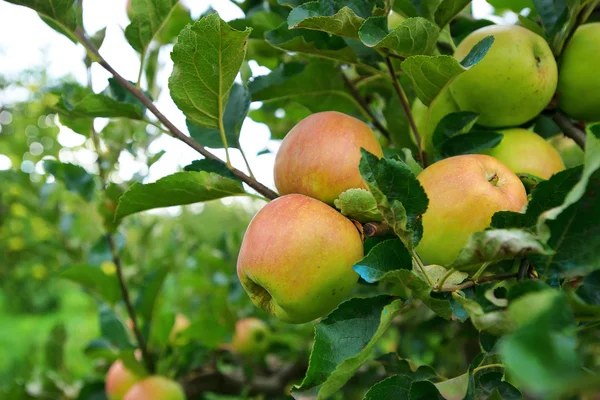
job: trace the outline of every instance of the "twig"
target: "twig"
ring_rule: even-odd
[[[358,103],[363,109],[369,117],[374,126],[380,131],[382,135],[388,139],[390,138],[389,131],[380,123],[371,110],[366,100],[360,93],[356,87],[351,80],[350,81],[342,70],[341,74],[346,86],[347,86],[350,91],[352,95]]]
[[[489,364],[481,366],[478,367],[473,369],[472,374],[474,374],[479,371],[490,368],[505,368],[504,365],[505,364],[494,363],[496,364]]]
[[[368,222],[363,225],[363,232],[366,237],[373,237],[384,236],[388,234],[391,230],[390,226],[383,222]]]
[[[520,260],[519,272],[518,270],[517,280],[522,280],[526,277],[528,269],[529,269],[529,262],[526,257]]]
[[[438,283],[437,286],[437,290],[438,290],[443,287],[444,284],[450,276],[454,274],[457,270],[453,268],[450,268]]]
[[[420,157],[425,167],[426,166],[426,162],[423,151],[421,147],[421,138],[419,133],[406,96],[399,82],[397,77],[391,60],[389,55],[385,57],[385,61],[390,75],[392,79],[393,85],[398,96],[400,100],[410,125],[413,131],[419,152]]]
[[[557,111],[552,118],[554,122],[558,125],[566,136],[572,139],[583,149],[585,148],[586,136],[584,132],[578,128],[563,114]]]
[[[171,133],[177,139],[185,143],[198,152],[206,158],[216,160],[226,165],[225,162],[207,150],[204,146],[197,142],[192,138],[186,135],[173,124],[165,115],[161,113],[150,99],[140,90],[123,77],[107,63],[100,54],[98,50],[81,29],[77,29],[75,33],[79,40],[91,54],[93,60],[98,62],[102,67],[112,74],[118,82],[144,104]],[[278,194],[256,180],[237,169],[232,167],[231,170],[233,174],[249,186],[270,200],[278,197]]]
[[[502,274],[491,276],[487,276],[480,279],[476,281],[470,280],[461,284],[452,286],[447,286],[443,288],[439,289],[439,291],[444,292],[452,292],[458,290],[462,290],[474,286],[478,284],[484,283],[492,281],[503,280],[509,279],[517,277],[517,273],[511,273],[509,274]]]

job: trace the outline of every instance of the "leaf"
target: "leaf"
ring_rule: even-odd
[[[475,375],[473,372],[473,368],[471,366],[471,375],[469,381],[469,385],[465,399],[466,400],[488,399],[493,400],[521,400],[523,397],[521,393],[513,386],[504,380],[502,372],[485,372]]]
[[[63,182],[65,186],[69,191],[77,194],[89,202],[93,199],[96,186],[94,176],[88,173],[86,170],[79,166],[74,165],[51,160],[45,160],[43,165],[45,170],[54,176],[58,180]]]
[[[513,331],[516,327],[515,323],[512,321],[507,313],[503,311],[497,311],[485,312],[482,306],[475,301],[467,298],[456,292],[453,292],[452,295],[454,299],[460,303],[467,312],[473,324],[476,329],[493,335],[500,336]]]
[[[446,140],[438,151],[437,159],[439,159],[466,154],[476,154],[481,153],[485,150],[495,147],[502,141],[503,135],[500,133],[485,131],[471,131],[471,132],[454,136]]]
[[[137,106],[141,110],[141,114],[144,114],[146,110],[146,106],[136,97],[123,86],[114,78],[109,78],[108,80],[109,84],[103,93],[108,96],[121,103],[126,103],[131,104]],[[130,82],[134,85],[136,83]],[[148,96],[150,94],[146,93]]]
[[[232,87],[223,116],[223,125],[227,143],[227,147],[240,148],[239,137],[241,128],[250,107],[250,95],[247,88],[243,85],[235,83]],[[207,147],[214,148],[223,148],[224,145],[218,128],[206,128],[195,125],[188,118],[187,126],[191,136],[198,142]]]
[[[97,49],[100,49],[104,41],[106,33],[106,28],[104,28],[99,30],[93,35],[89,38],[90,40],[94,45]],[[93,62],[93,61],[89,56],[87,53],[84,60],[87,68],[90,68]]]
[[[499,346],[500,352],[506,368],[516,382],[520,383],[524,389],[543,398],[558,396],[570,389],[577,388],[581,378],[580,365],[576,352],[575,321],[564,293],[554,290],[549,289],[527,294],[509,304],[509,313],[520,315],[521,325],[514,333],[501,339]]]
[[[279,101],[273,101],[269,103],[264,103],[259,109],[250,111],[249,115],[254,121],[266,124],[270,130],[272,139],[283,139],[288,132],[299,122],[311,114],[311,111],[303,105],[292,101],[281,100]],[[283,110],[283,116],[280,115]]]
[[[592,272],[584,278],[583,283],[575,290],[567,280],[563,285],[563,288],[568,298],[570,306],[576,317],[592,320],[600,318],[600,269]]]
[[[426,281],[413,271],[403,269],[390,271],[384,278],[389,281],[395,281],[407,288],[411,290],[413,296],[414,296],[420,300],[437,315],[449,321],[452,316],[452,311],[449,300],[447,300],[432,296],[432,289]]]
[[[135,50],[144,55],[148,46],[154,37],[161,29],[165,23],[174,7],[178,4],[178,0],[131,0],[131,23],[125,28],[125,36],[127,40]]]
[[[120,300],[120,289],[115,275],[107,275],[99,267],[88,264],[77,264],[65,266],[59,271],[58,276],[79,284],[91,292],[97,295],[109,304],[113,305]]]
[[[112,345],[121,350],[131,350],[135,348],[131,343],[125,326],[112,309],[105,304],[101,303],[98,310],[100,325],[100,330],[102,337],[108,340]]]
[[[531,31],[535,33],[545,39],[546,39],[546,36],[544,31],[543,28],[538,25],[538,23],[529,17],[521,15],[518,15],[519,21],[522,26]]]
[[[421,381],[419,382],[412,382],[410,389],[410,393],[409,400],[445,400],[440,393],[436,387],[432,382],[426,381]]]
[[[402,300],[393,300],[388,296],[378,296],[370,298],[354,298],[343,303],[315,327],[315,341],[311,354],[307,373],[301,385],[293,391],[297,395],[314,387],[319,399],[328,397],[339,390],[354,374],[370,355],[376,342],[388,328],[392,320],[401,310]]]
[[[350,189],[342,193],[334,202],[335,207],[339,209],[341,213],[349,218],[357,220],[360,222],[381,221],[382,217],[377,208],[376,202],[372,194],[366,190],[357,188],[355,189]]]
[[[102,338],[98,339],[95,339],[88,343],[83,351],[86,356],[93,359],[103,359],[112,360],[116,359],[117,355],[117,351],[108,340]]]
[[[557,33],[566,19],[568,9],[566,0],[533,0],[533,3],[542,21],[543,25],[548,37],[552,37],[556,33]]]
[[[508,259],[521,258],[529,254],[542,254],[547,255],[552,254],[552,250],[531,233],[518,229],[492,229],[473,234],[450,267],[462,271],[467,271],[477,267],[486,262],[493,263]]]
[[[65,366],[64,363],[64,356],[65,344],[67,340],[67,332],[64,323],[58,322],[51,330],[45,345],[45,356],[46,366],[49,370],[59,372],[63,370]]]
[[[243,30],[249,27],[253,29],[250,35],[250,39],[256,39],[263,40],[266,32],[273,30],[281,26],[287,26],[287,24],[283,24],[285,20],[278,12],[266,11],[257,11],[247,15],[246,18],[228,21],[229,26],[238,30]]]
[[[77,27],[81,25],[81,9],[75,0],[6,0],[10,3],[25,6],[32,9],[40,14],[44,22],[48,23],[52,28],[65,35],[74,42],[77,42],[73,34]]]
[[[418,366],[411,360],[399,358],[399,356],[395,353],[387,353],[377,358],[376,361],[380,363],[385,369],[386,373],[390,374],[405,375],[416,381],[427,380],[436,380],[441,379],[433,368],[428,365],[422,365]]]
[[[296,29],[292,30],[288,29],[287,24],[284,23],[275,29],[265,33],[265,40],[272,46],[287,52],[298,52],[312,55],[323,58],[350,63],[357,63],[358,59],[354,51],[339,36],[331,36],[323,32],[318,32],[301,29]]]
[[[435,384],[436,387],[446,400],[463,400],[467,392],[468,387],[469,383],[469,374],[468,372],[464,374]]]
[[[173,72],[169,80],[169,88],[174,102],[190,121],[199,126],[207,128],[219,129],[222,123],[222,116],[226,106],[230,90],[244,58],[247,40],[251,30],[237,31],[231,28],[216,14],[210,14],[182,30],[174,47],[171,56],[174,63]]]
[[[386,274],[391,271],[399,269],[405,269],[410,270],[412,267],[412,257],[406,248],[399,239],[389,239],[375,245],[363,259],[355,263],[353,268],[366,282],[373,283],[377,282],[385,278]]]
[[[362,176],[376,200],[378,208],[384,219],[392,228],[409,250],[415,247],[422,234],[422,222],[419,216],[424,213],[428,205],[428,200],[424,190],[408,166],[400,161],[385,158],[381,159],[361,148],[362,156],[359,167]]]
[[[152,321],[155,306],[160,291],[167,276],[170,271],[170,266],[161,266],[154,270],[144,277],[144,281],[135,303],[135,307],[137,312],[137,315],[145,321],[145,327],[149,327]]]
[[[189,165],[183,168],[186,171],[194,171],[199,172],[203,171],[211,173],[215,173],[229,179],[236,180],[240,180],[233,173],[225,164],[220,161],[212,159],[202,159],[200,160],[195,160]]]
[[[302,28],[323,31],[334,35],[358,38],[358,33],[360,26],[364,23],[364,18],[371,15],[371,13],[365,13],[362,17],[358,16],[352,8],[345,6],[338,9],[334,7],[334,3],[328,0],[321,0],[319,1],[310,1],[293,9],[288,16],[288,24],[291,29]],[[376,1],[372,0],[366,0],[362,6],[366,8],[369,4],[372,9]],[[356,1],[355,5],[361,4]]]
[[[405,20],[388,33],[387,26],[387,16],[382,17],[372,17],[367,19],[361,27],[359,31],[360,40],[367,46],[379,49],[388,49],[392,50],[400,56],[405,57],[424,54],[432,54],[439,34],[439,28],[432,23],[421,17],[409,18]]]
[[[454,57],[446,55],[436,56],[430,56],[418,55],[408,58],[402,62],[401,67],[404,72],[409,76],[412,82],[417,96],[425,105],[429,106],[439,93],[459,75],[472,67],[482,60],[490,48],[493,44],[494,40],[493,36],[488,36],[477,43],[465,58],[459,63]]]
[[[362,400],[410,400],[410,388],[413,381],[411,378],[405,375],[396,375],[385,379],[372,386]]]
[[[341,75],[339,68],[331,62],[323,60],[315,60],[308,64],[294,63],[282,64],[268,75],[258,77],[249,83],[252,100],[265,102],[280,101],[293,101],[301,104],[314,113],[322,111],[337,111],[349,114],[355,114],[360,107],[347,89]]]
[[[435,13],[435,21],[438,26],[442,28],[451,22],[454,17],[460,13],[470,2],[470,0],[443,0],[436,10]]]
[[[190,14],[190,10],[180,2],[178,2],[172,9],[169,16],[166,19],[161,28],[155,36],[156,40],[162,44],[168,45],[173,43],[176,39],[181,30],[185,28],[185,26],[194,22],[194,20]]]
[[[157,208],[189,204],[217,199],[230,196],[241,195],[245,193],[241,183],[214,173],[213,172],[181,172],[170,175],[150,184],[142,184],[136,181],[120,199],[115,215],[116,220],[141,211]]]

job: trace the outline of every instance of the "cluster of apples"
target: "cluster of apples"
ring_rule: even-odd
[[[434,163],[422,171],[417,178],[427,193],[429,205],[423,216],[424,235],[415,250],[427,264],[450,265],[471,235],[488,227],[494,212],[506,210],[520,212],[527,203],[526,191],[516,173],[526,173],[545,179],[565,168],[560,155],[554,147],[535,133],[519,127],[539,115],[557,94],[559,108],[573,118],[589,121],[600,120],[600,77],[595,69],[600,65],[600,22],[579,27],[562,55],[559,74],[554,56],[546,41],[537,34],[518,26],[491,26],[480,29],[467,36],[456,50],[455,57],[461,61],[482,38],[492,35],[495,41],[482,61],[461,75],[443,91],[429,107],[417,103],[413,110],[421,128],[423,148],[431,152],[433,130],[444,116],[456,111],[471,111],[479,114],[478,124],[492,128],[502,128],[503,138],[500,144],[482,154],[456,156]],[[304,323],[326,315],[348,296],[359,278],[352,266],[364,256],[361,237],[355,225],[331,206],[345,190],[366,187],[358,168],[362,148],[379,157],[383,156],[382,148],[369,126],[356,118],[337,112],[320,112],[312,115],[299,122],[286,136],[276,157],[274,171],[275,185],[282,196],[269,203],[256,214],[245,233],[238,259],[237,272],[240,282],[255,304],[279,319],[291,323]]]

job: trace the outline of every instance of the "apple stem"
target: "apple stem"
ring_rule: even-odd
[[[499,178],[498,177],[498,176],[495,172],[489,179],[488,177],[488,182],[492,184],[494,186],[496,186],[497,183]]]
[[[452,268],[447,271],[447,272],[438,283],[436,287],[437,292],[438,291],[441,291],[445,282],[447,281],[447,279],[457,271],[455,268]]]
[[[586,141],[586,134],[580,129],[571,122],[570,119],[560,112],[556,112],[552,118],[555,123],[560,127],[564,135],[574,140],[580,148],[584,149]]]
[[[410,250],[413,260],[425,278],[429,286],[433,288],[434,286],[433,282],[431,278],[428,274],[425,268],[424,264],[417,253],[413,250]]]
[[[473,276],[472,279],[473,281],[477,281],[481,275],[487,268],[489,266],[490,262],[486,262],[482,264],[482,265],[478,270]]]

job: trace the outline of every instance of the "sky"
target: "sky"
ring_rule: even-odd
[[[84,50],[50,28],[32,10],[0,0],[0,74],[7,78],[18,77],[22,70],[38,67],[45,68],[50,78],[58,78],[69,75],[84,85],[87,79],[83,62]],[[106,37],[100,53],[122,76],[132,81],[136,80],[140,62],[138,54],[126,42],[123,32],[129,22],[125,9],[126,0],[84,0],[83,24],[86,32],[92,33],[106,27]],[[177,171],[201,156],[181,142],[166,135],[162,136],[151,144],[150,151],[156,153],[165,149],[165,155],[147,171],[144,163],[138,162],[126,151],[119,158],[120,170],[110,178],[116,182],[128,180],[136,173],[148,174],[145,182],[151,182]],[[273,188],[273,161],[279,143],[270,140],[268,127],[247,118],[242,128],[240,140],[253,171],[259,181]],[[60,161],[78,164],[93,171],[96,154],[83,146],[87,138],[61,126],[58,141],[67,148],[59,154]],[[158,108],[179,128],[185,132],[185,118],[170,98],[166,84],[172,70],[172,62],[169,56],[171,45],[161,50],[160,59],[163,66],[158,78],[164,88],[156,102]],[[229,0],[182,0],[196,19],[210,6],[226,21],[243,17],[242,11]],[[97,64],[92,65],[92,87],[97,93],[105,88],[110,74]],[[28,94],[25,90],[12,89],[0,93],[0,105],[25,99]],[[490,17],[491,7],[483,0],[475,0],[474,13],[477,18]],[[242,158],[238,150],[230,150],[232,162],[237,169],[247,171]],[[10,160],[0,153],[0,170],[11,168]],[[250,64],[255,76],[268,73],[269,69]],[[514,22],[517,16],[509,15],[497,22]],[[272,153],[259,156],[255,154],[268,147]],[[96,119],[97,129],[105,125],[107,120]],[[212,150],[217,155],[224,159],[224,150]]]

